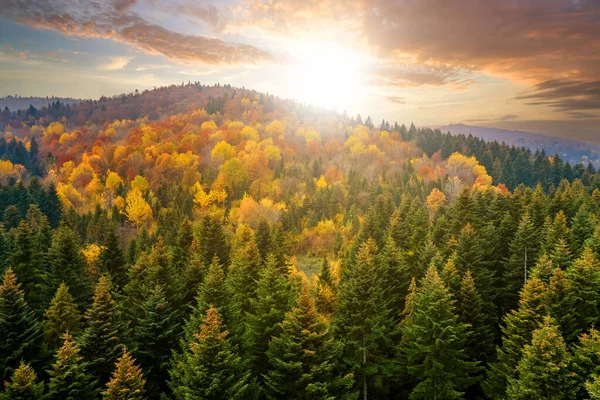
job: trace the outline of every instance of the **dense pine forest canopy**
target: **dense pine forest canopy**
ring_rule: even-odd
[[[0,116],[0,378],[5,384],[2,399],[600,399],[600,240],[600,176],[592,164],[569,164],[558,156],[441,131],[327,111],[243,88],[193,83],[74,104],[61,103],[15,112],[5,109]]]

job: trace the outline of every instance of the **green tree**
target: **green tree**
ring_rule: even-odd
[[[121,248],[119,236],[117,234],[116,228],[113,223],[107,230],[105,234],[100,258],[101,271],[110,275],[111,279],[117,290],[123,289],[128,280],[128,271],[125,256]]]
[[[90,303],[91,291],[91,286],[85,263],[78,244],[77,235],[67,225],[62,224],[54,234],[48,257],[51,266],[50,277],[50,283],[47,287],[52,291],[49,295],[49,298],[56,291],[60,284],[64,282],[69,288],[69,290],[79,307],[85,307]]]
[[[599,400],[600,398],[600,377],[599,375],[595,375],[591,377],[590,381],[586,382],[585,386],[589,394],[591,400]]]
[[[141,368],[135,364],[135,361],[123,346],[123,354],[116,363],[116,370],[112,373],[112,378],[106,385],[106,389],[102,394],[104,400],[142,400],[146,399],[144,387],[146,381],[143,377]]]
[[[467,353],[472,361],[478,361],[484,364],[492,359],[494,349],[493,342],[489,339],[493,337],[493,327],[488,324],[484,315],[483,302],[478,292],[471,271],[467,270],[462,279],[460,286],[460,290],[457,296],[457,308],[460,321],[468,326]]]
[[[507,392],[508,398],[512,400],[529,399],[573,399],[573,375],[570,369],[571,356],[556,325],[551,317],[546,317],[543,325],[534,331],[532,335],[532,343],[524,346],[522,357],[517,366],[517,378],[510,378],[508,383]]]
[[[31,366],[22,361],[19,367],[14,372],[10,381],[5,382],[5,388],[4,393],[0,394],[0,400],[39,400],[43,399],[44,386],[44,382],[36,382],[36,374]]]
[[[282,274],[278,266],[275,256],[269,254],[265,268],[260,273],[255,296],[251,300],[251,309],[246,318],[246,325],[244,345],[252,361],[254,376],[260,376],[266,372],[267,362],[267,352],[271,338],[280,334],[281,330],[281,323],[290,307],[290,286],[286,276]]]
[[[351,267],[339,285],[338,310],[334,316],[335,334],[344,344],[344,357],[350,365],[357,380],[357,386],[365,397],[371,391],[388,389],[381,386],[384,380],[394,374],[394,363],[389,355],[393,346],[390,335],[393,330],[393,321],[391,317],[391,312],[386,301],[377,257],[378,250],[374,241],[369,239],[360,246],[356,259],[355,265]]]
[[[31,205],[27,213],[27,219],[22,220],[14,233],[14,242],[11,254],[11,264],[21,283],[25,294],[26,299],[34,311],[41,311],[45,304],[44,293],[44,289],[46,282],[46,265],[45,258],[47,249],[51,234],[49,225],[47,219],[35,205]]]
[[[206,316],[199,330],[195,335],[193,340],[189,343],[181,359],[173,363],[170,373],[171,377],[169,384],[175,398],[180,400],[195,399],[243,399],[249,387],[248,381],[250,374],[242,369],[242,359],[236,353],[229,340],[227,331],[222,328],[222,324],[216,309],[210,307],[206,312]]]
[[[34,314],[24,299],[24,295],[11,268],[4,272],[3,282],[0,286],[0,337],[0,377],[4,380],[10,376],[22,360],[33,362],[41,359],[40,351],[42,339],[42,330]]]
[[[266,262],[267,255],[271,250],[271,236],[270,227],[267,221],[262,219],[257,227],[254,239],[262,260]]]
[[[72,342],[72,336],[68,333],[64,333],[63,337],[64,342],[58,351],[56,356],[56,360],[49,372],[48,392],[46,395],[46,400],[65,400],[92,399],[96,397],[97,393],[94,382],[86,370],[87,365],[79,354],[80,350],[76,343]]]
[[[537,252],[537,234],[534,226],[528,213],[525,213],[520,222],[514,237],[509,246],[509,256],[504,265],[504,272],[502,278],[502,282],[504,305],[504,311],[508,311],[514,309],[517,305],[520,291],[523,286],[525,278],[525,271],[531,269],[535,263]]]
[[[567,269],[566,274],[569,283],[566,297],[573,320],[570,331],[565,334],[567,341],[573,341],[582,331],[586,330],[593,325],[597,325],[600,321],[600,314],[598,310],[600,306],[600,262],[598,262],[593,252],[589,249],[584,249],[582,255]]]
[[[286,313],[285,319],[281,324],[281,332],[272,339],[267,352],[268,362],[268,369],[264,377],[267,398],[274,399],[282,398],[291,399],[319,399],[334,398],[346,399],[356,398],[356,392],[352,389],[353,383],[353,378],[352,374],[343,375],[340,370],[335,368],[338,364],[337,360],[342,354],[342,345],[333,339],[324,320],[317,312],[313,301],[308,294],[308,288],[304,286],[292,310]]]
[[[80,331],[81,315],[73,301],[73,297],[70,295],[68,287],[65,283],[61,283],[56,293],[44,315],[44,342],[47,348],[53,350],[58,349],[61,345],[63,336],[66,331],[73,335],[77,335]]]
[[[441,398],[448,399],[461,398],[464,390],[476,381],[471,377],[478,371],[477,364],[468,360],[466,349],[467,325],[460,321],[456,311],[456,303],[434,267],[430,267],[421,285],[416,291],[410,317],[402,328],[402,333],[406,336],[407,346],[406,352],[408,372],[417,382],[410,395],[411,399],[430,399]]]
[[[140,313],[137,317],[133,339],[136,346],[135,356],[143,368],[144,375],[147,381],[146,392],[149,398],[159,398],[161,393],[166,393],[168,389],[167,381],[171,355],[177,341],[177,335],[179,324],[175,318],[176,315],[171,305],[165,297],[164,290],[160,285],[156,285],[147,299],[143,302]]]
[[[590,377],[597,376],[600,374],[600,332],[592,328],[589,332],[581,335],[578,342],[573,348],[573,370],[575,375],[577,391],[575,398],[580,399],[587,399],[587,393],[586,384]]]
[[[496,348],[496,360],[490,363],[486,378],[482,386],[489,398],[496,399],[506,399],[506,386],[509,378],[516,378],[516,367],[520,361],[524,345],[531,342],[533,332],[539,325],[547,314],[546,302],[547,296],[547,285],[534,275],[521,291],[518,309],[510,311],[504,318],[504,322],[501,326],[502,334],[502,345]]]
[[[111,293],[111,286],[110,277],[102,276],[97,283],[92,306],[85,314],[86,326],[80,339],[81,352],[85,359],[89,361],[88,369],[100,385],[104,385],[108,380],[113,369],[114,365],[120,354],[124,341],[124,326],[116,304]]]

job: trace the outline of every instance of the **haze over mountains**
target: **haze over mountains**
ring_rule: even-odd
[[[595,165],[600,165],[600,145],[567,138],[537,133],[518,130],[511,130],[462,124],[451,124],[440,127],[441,132],[449,132],[454,135],[463,134],[467,135],[470,134],[488,141],[494,141],[503,142],[510,146],[524,147],[533,151],[539,150],[543,150],[549,155],[559,154],[563,160],[576,164],[581,162],[586,163],[590,161]]]

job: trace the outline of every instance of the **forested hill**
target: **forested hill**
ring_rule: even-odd
[[[460,124],[451,124],[439,128],[444,132],[449,132],[455,135],[460,134],[468,135],[470,134],[488,141],[496,141],[505,143],[510,146],[524,147],[533,151],[545,150],[546,154],[559,154],[563,160],[568,161],[572,164],[592,162],[596,167],[600,166],[600,146],[589,142],[582,142],[577,140],[530,132],[475,126]]]
[[[81,102],[84,100],[70,98],[52,97],[34,97],[12,96],[8,96],[4,97],[0,97],[0,110],[4,110],[6,108],[10,111],[24,111],[28,110],[32,107],[38,109],[50,106],[57,103],[68,104],[76,104]]]
[[[600,176],[592,165],[566,163],[559,156],[431,129],[341,115],[241,88],[187,84],[70,105],[58,104],[21,113],[3,112],[0,144],[0,380],[6,382],[0,399],[123,399],[359,399],[596,399],[600,386],[600,250]]]

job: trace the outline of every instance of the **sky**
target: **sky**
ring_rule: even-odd
[[[600,0],[229,0],[0,0],[0,96],[8,95],[95,98],[191,81],[226,84],[254,89],[307,103],[363,116],[426,127],[457,123],[539,132],[597,142],[600,138]]]

